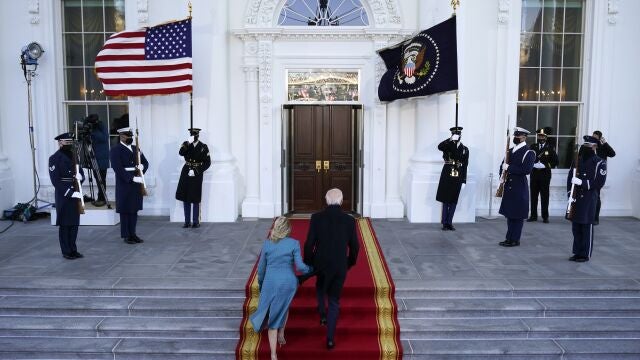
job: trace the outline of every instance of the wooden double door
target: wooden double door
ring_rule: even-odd
[[[284,115],[283,158],[283,182],[284,186],[283,213],[311,213],[322,209],[326,206],[325,195],[330,188],[339,188],[343,194],[342,208],[346,211],[360,213],[362,156],[361,131],[361,113],[362,109],[360,105],[285,105],[283,109]]]

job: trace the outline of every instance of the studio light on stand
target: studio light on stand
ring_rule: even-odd
[[[28,206],[24,209],[24,221],[28,220],[33,214],[30,212],[39,210],[38,198],[39,180],[36,165],[35,150],[34,127],[33,123],[32,80],[36,75],[36,70],[38,66],[38,60],[42,55],[44,51],[41,45],[36,42],[32,42],[21,49],[20,62],[27,85],[28,107],[28,114],[29,136],[32,158],[33,188],[34,194],[33,198],[28,202]],[[42,201],[47,203],[45,206],[51,205],[48,202]]]

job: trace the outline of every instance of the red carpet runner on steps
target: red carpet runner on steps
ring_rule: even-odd
[[[399,337],[400,331],[397,318],[397,305],[394,298],[395,288],[369,219],[358,219],[357,223],[360,246],[360,251],[357,263],[349,272],[342,292],[339,317],[335,340],[337,346],[331,351],[326,349],[326,327],[319,325],[319,316],[316,311],[315,278],[308,280],[298,291],[291,305],[285,335],[287,343],[278,349],[278,360],[350,359],[372,359],[389,360],[402,358],[402,348]],[[263,359],[271,359],[266,331],[255,333],[247,317],[256,310],[259,298],[256,265],[246,283],[246,298],[243,309],[243,318],[240,328],[240,337],[236,350],[236,358],[244,360]],[[309,219],[291,219],[292,229],[291,236],[299,241],[303,249],[309,225]]]

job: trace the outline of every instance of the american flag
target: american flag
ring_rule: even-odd
[[[414,73],[415,69],[415,65],[413,62],[409,62],[405,65],[404,70],[404,72],[407,77],[412,77]]]
[[[192,42],[191,19],[187,19],[132,31],[124,31],[111,35],[95,59],[95,70],[107,96],[133,96],[162,95],[186,92],[192,92]]]

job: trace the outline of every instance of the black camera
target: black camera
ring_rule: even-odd
[[[98,115],[95,114],[91,114],[81,121],[77,121],[77,126],[78,136],[85,139],[90,141],[90,137],[91,133],[97,125],[99,120]]]

